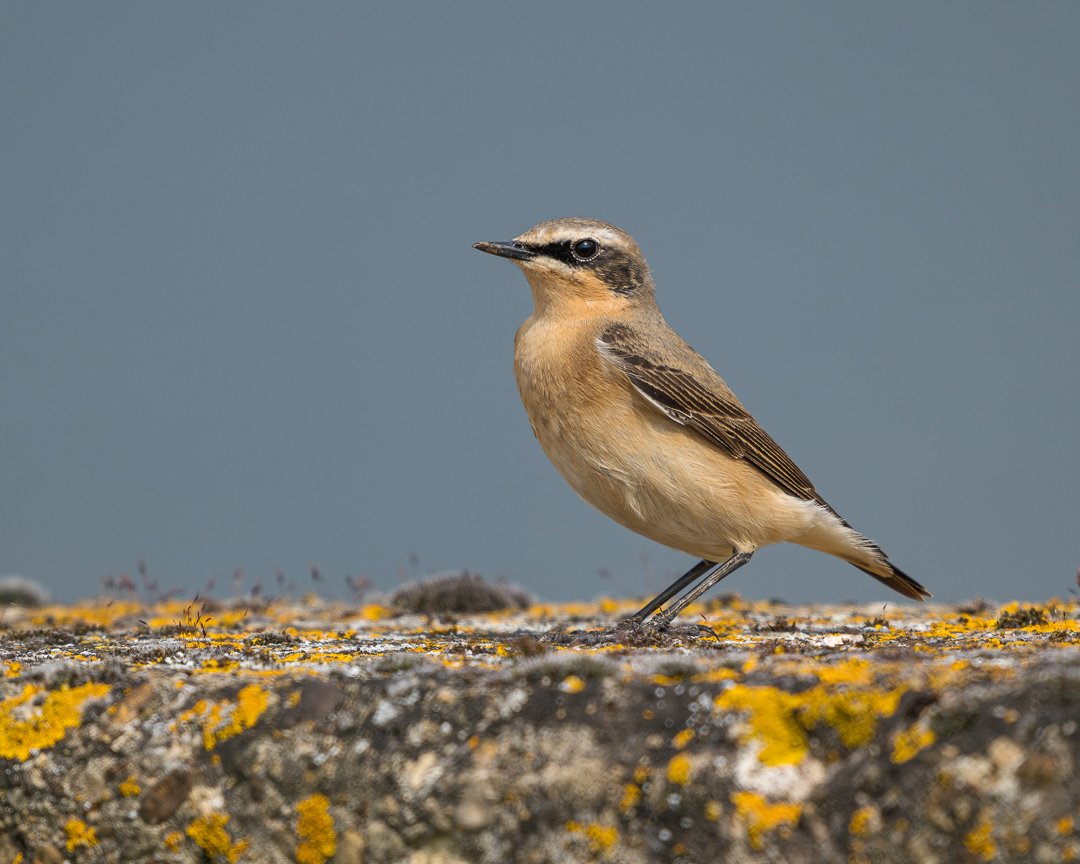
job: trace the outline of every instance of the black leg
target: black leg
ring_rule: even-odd
[[[666,610],[657,613],[651,622],[661,629],[665,629],[676,616],[687,606],[724,578],[748,562],[754,554],[750,552],[737,552],[717,569],[694,588],[681,597]]]
[[[701,560],[682,576],[657,595],[638,611],[623,621],[624,625],[633,625],[641,622],[670,598],[707,573],[713,567],[717,566],[716,562],[705,560]]]

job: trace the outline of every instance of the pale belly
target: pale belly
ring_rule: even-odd
[[[582,498],[620,524],[655,541],[702,558],[724,560],[735,550],[748,552],[767,544],[794,539],[805,532],[814,517],[814,508],[781,492],[753,468],[733,458],[652,408],[620,381],[603,388],[608,398],[596,399],[596,390],[569,387],[550,403],[559,410],[545,410],[534,400],[521,393],[540,444],[556,468]],[[588,392],[589,398],[574,398]]]

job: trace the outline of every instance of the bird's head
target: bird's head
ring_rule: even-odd
[[[654,286],[646,261],[634,239],[627,233],[609,223],[583,218],[563,218],[540,223],[512,240],[504,242],[478,242],[473,245],[478,250],[509,259],[521,267],[530,283],[538,311],[550,306],[577,307],[583,312],[608,314],[634,306],[654,303]]]

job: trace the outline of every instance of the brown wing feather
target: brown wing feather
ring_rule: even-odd
[[[644,340],[631,328],[623,324],[611,324],[600,334],[599,343],[601,353],[621,370],[640,393],[676,422],[689,428],[734,457],[746,460],[787,493],[805,500],[813,500],[829,507],[815,490],[809,479],[734,397],[713,370],[701,359],[701,364],[707,372],[691,372],[660,361],[645,346]],[[708,372],[717,379],[710,382]]]

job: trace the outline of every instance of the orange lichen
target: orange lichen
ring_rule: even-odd
[[[685,748],[694,737],[695,733],[693,729],[688,728],[681,731],[674,736],[672,743],[674,748],[680,750]]]
[[[871,806],[863,806],[854,811],[849,822],[849,833],[855,836],[859,836],[867,834],[875,820],[876,812],[875,808]]]
[[[619,804],[619,808],[621,812],[626,813],[633,809],[639,803],[641,796],[641,790],[639,786],[633,783],[627,783],[624,788],[622,797]]]
[[[968,851],[985,861],[990,861],[997,855],[997,846],[991,835],[992,827],[988,819],[984,818],[981,822],[964,836],[964,844]]]
[[[118,790],[123,797],[135,797],[140,794],[141,788],[134,776],[129,776],[118,785]]]
[[[13,678],[17,677],[21,674],[22,664],[16,661],[12,661],[5,664],[6,666],[4,673],[4,677]]]
[[[164,837],[163,843],[168,851],[173,852],[177,851],[183,839],[183,835],[178,831],[172,831]]]
[[[249,841],[244,839],[234,842],[225,827],[231,818],[223,813],[197,817],[186,827],[186,834],[212,861],[221,856],[230,864],[235,864],[248,847]]]
[[[296,852],[296,861],[300,864],[322,864],[335,855],[337,846],[333,819],[329,812],[330,801],[324,794],[313,794],[297,804],[297,832],[301,840]]]
[[[65,825],[65,847],[68,852],[72,852],[81,847],[91,848],[98,845],[95,829],[89,826],[84,822],[76,818],[70,818]]]
[[[579,676],[571,674],[564,678],[560,685],[560,689],[567,693],[574,694],[579,693],[587,687],[586,682]]]
[[[730,797],[736,808],[736,814],[745,826],[751,847],[759,851],[764,847],[763,841],[765,833],[779,828],[784,837],[798,821],[803,806],[798,803],[787,803],[783,802],[771,803],[759,794],[744,791],[733,793]]]
[[[691,763],[689,758],[685,754],[679,753],[670,758],[667,768],[667,778],[669,782],[679,785],[684,785],[689,781],[691,770]]]
[[[28,683],[19,694],[0,701],[0,758],[25,761],[33,751],[51,747],[63,739],[68,730],[80,725],[83,704],[88,700],[106,695],[111,689],[109,685],[89,683],[74,688],[64,687],[46,694],[40,704],[35,706],[30,705],[43,690]]]
[[[591,852],[598,855],[604,855],[610,852],[617,842],[619,837],[618,829],[614,826],[602,825],[598,823],[581,824],[575,821],[566,822],[566,829],[571,833],[582,833],[588,841]]]

